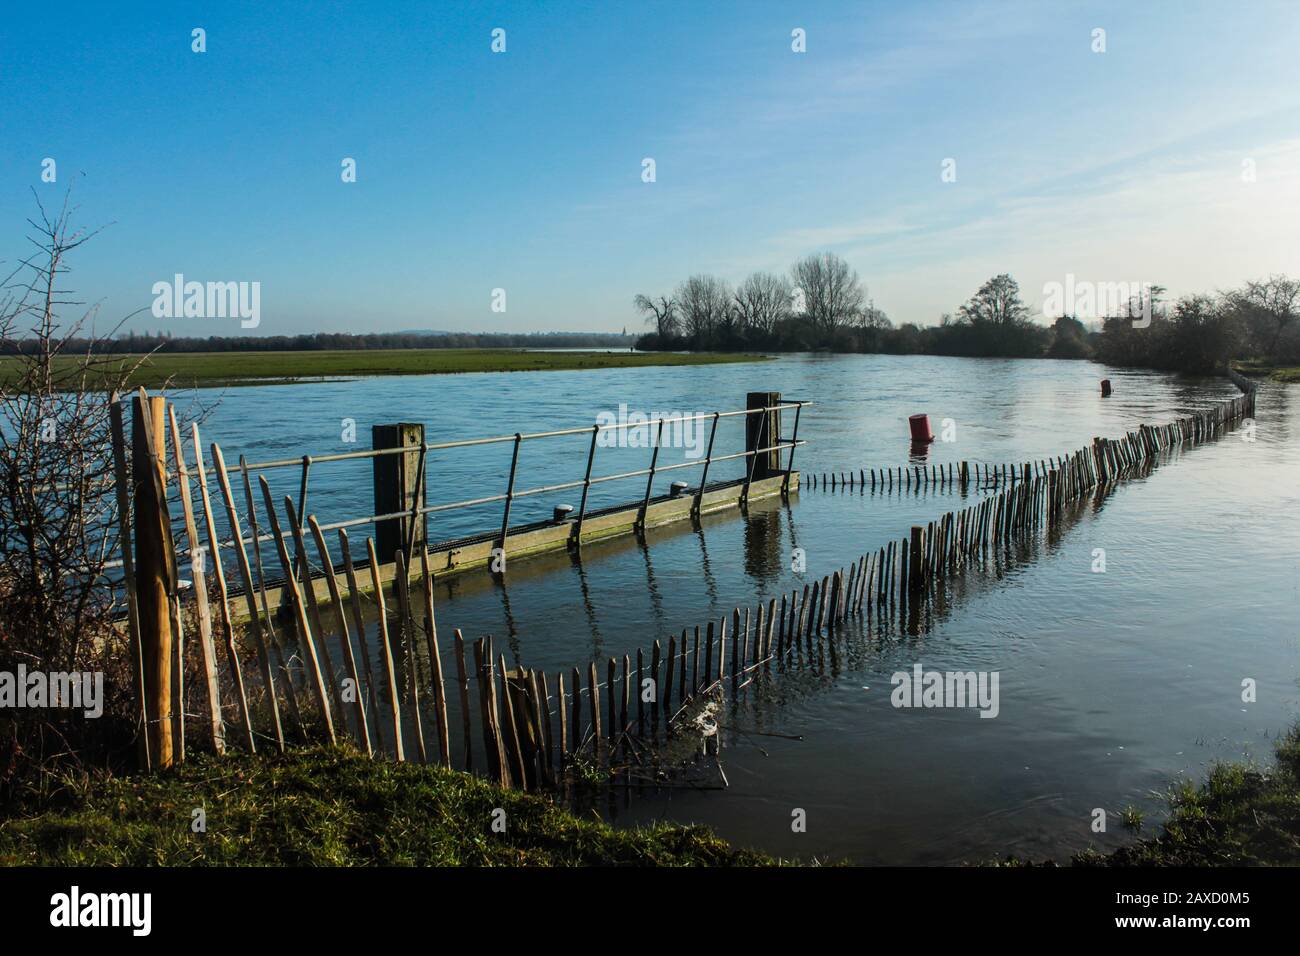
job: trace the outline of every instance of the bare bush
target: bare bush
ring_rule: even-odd
[[[75,711],[49,712],[0,711],[0,784],[12,784],[32,768],[75,752],[85,755],[125,742],[117,738],[130,732],[130,672],[123,633],[113,625],[114,610],[106,567],[117,548],[109,390],[123,386],[131,371],[120,359],[95,354],[94,307],[88,308],[61,285],[68,268],[67,256],[94,235],[73,228],[68,196],[53,216],[39,202],[29,241],[37,248],[6,275],[0,295],[0,340],[25,346],[0,364],[0,671],[14,672],[20,663],[29,671],[104,672],[105,715],[92,723]],[[91,343],[71,355],[64,351],[72,338]],[[67,312],[77,313],[70,322],[61,317]]]

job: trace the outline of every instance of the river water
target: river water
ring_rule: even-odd
[[[1059,860],[1086,846],[1110,847],[1133,837],[1119,823],[1119,810],[1136,806],[1155,827],[1171,782],[1200,779],[1216,759],[1268,759],[1272,740],[1300,710],[1300,650],[1295,611],[1300,575],[1298,386],[1267,386],[1260,393],[1253,442],[1237,433],[1185,450],[1078,511],[1063,534],[998,573],[972,578],[919,636],[850,632],[836,660],[758,686],[724,724],[721,760],[727,788],[646,791],[600,808],[619,825],[655,819],[702,822],[733,842],[781,854],[887,864],[941,864],[988,859],[1008,852]],[[1227,380],[1182,378],[1074,362],[796,354],[756,365],[379,378],[228,390],[207,413],[204,438],[220,442],[228,460],[282,458],[367,448],[369,425],[400,420],[425,422],[430,442],[591,424],[601,412],[690,413],[743,407],[747,390],[770,390],[817,403],[802,413],[796,468],[825,473],[910,463],[907,415],[924,411],[955,440],[929,445],[926,461],[1017,462],[1053,457],[1149,422],[1160,423],[1238,394]],[[509,660],[552,672],[623,654],[803,585],[963,503],[955,491],[816,490],[703,519],[585,547],[580,561],[563,554],[513,561],[504,580],[474,572],[437,582],[437,606],[443,660],[449,662],[453,627],[471,638],[491,633]],[[897,709],[890,705],[891,675],[920,663],[926,670],[999,672],[1000,706],[995,720],[970,709]],[[430,503],[501,493],[509,472],[510,444],[429,455]],[[372,512],[369,461],[313,466],[308,508],[323,524]],[[533,487],[582,477],[589,438],[577,437],[524,444],[517,487]],[[500,504],[432,516],[429,535],[437,540],[500,527]],[[596,475],[646,467],[649,448],[599,448]],[[517,500],[511,524],[540,518],[578,497],[570,492]],[[644,478],[593,488],[592,506],[641,497]],[[715,452],[740,450],[742,425],[736,418],[720,426]],[[276,495],[299,493],[296,469],[267,473]],[[661,451],[660,466],[687,459],[691,448]],[[696,472],[686,469],[661,476],[654,493]],[[1107,833],[1092,832],[1095,808],[1109,811]],[[791,571],[791,551],[806,554],[806,574]],[[1101,399],[1098,379],[1113,380],[1114,395]],[[356,424],[357,444],[345,441],[346,418]],[[1247,679],[1255,681],[1255,701],[1241,699]],[[739,475],[735,461],[709,477]],[[1095,573],[1097,549],[1105,551],[1106,571]]]

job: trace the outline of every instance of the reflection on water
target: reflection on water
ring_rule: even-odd
[[[755,687],[729,726],[722,756],[728,789],[651,791],[610,811],[619,823],[663,817],[704,822],[735,842],[783,853],[881,863],[943,863],[1014,852],[1059,858],[1092,842],[1106,846],[1126,838],[1114,815],[1131,803],[1159,816],[1158,792],[1180,776],[1199,777],[1213,759],[1269,755],[1272,736],[1297,713],[1298,638],[1294,622],[1300,559],[1300,454],[1294,433],[1300,388],[1277,386],[1260,393],[1256,443],[1230,436],[1187,451],[1079,509],[1073,526],[989,574],[956,579],[912,632],[854,633],[816,653],[820,667],[802,667]],[[432,441],[581,423],[616,407],[704,409],[742,405],[746,391],[768,388],[817,402],[800,424],[802,467],[826,473],[909,463],[908,414],[954,419],[957,440],[925,446],[926,463],[1024,461],[1049,457],[1147,422],[1164,421],[1237,394],[1224,380],[1188,380],[1080,363],[865,356],[791,356],[765,365],[389,379],[230,391],[205,428],[209,436],[253,459],[338,450],[338,418],[355,417],[362,436],[367,422],[426,419]],[[443,661],[450,670],[452,628],[472,638],[491,633],[510,659],[553,673],[635,649],[796,588],[964,503],[960,490],[848,488],[754,502],[743,519],[735,511],[585,546],[581,560],[564,553],[514,561],[503,580],[477,573],[438,581],[436,595]],[[917,663],[938,670],[999,670],[1002,712],[991,721],[969,711],[893,709],[888,677]],[[313,468],[310,508],[323,523],[362,513],[371,505],[367,473]],[[493,493],[505,482],[508,451],[500,462],[430,459],[429,478],[461,498]],[[539,449],[529,484],[568,479],[585,461],[585,449]],[[649,450],[601,449],[598,473],[644,467]],[[1099,838],[1088,830],[1094,806],[1112,811],[1111,832]],[[1239,687],[1246,676],[1259,681],[1258,704],[1242,704]],[[807,810],[807,833],[790,832],[792,809]],[[1096,549],[1106,550],[1107,573],[1091,573]],[[806,553],[807,573],[791,570],[794,548]],[[298,490],[285,472],[274,480],[277,493]],[[472,528],[492,527],[500,515],[488,509]],[[529,505],[543,515],[561,500],[542,498]],[[1102,400],[1096,381],[1107,376],[1116,388]]]

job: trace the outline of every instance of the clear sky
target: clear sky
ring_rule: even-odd
[[[687,274],[712,271],[735,283],[753,268],[785,270],[797,256],[828,249],[846,257],[893,320],[933,324],[992,274],[1009,270],[1034,304],[1049,280],[1153,281],[1178,294],[1228,287],[1273,272],[1300,273],[1300,5],[1294,2],[940,3],[863,2],[317,3],[8,3],[0,27],[0,259],[22,257],[33,190],[53,204],[71,182],[81,225],[109,227],[76,255],[71,284],[108,319],[151,305],[153,283],[172,278],[261,282],[261,334],[423,328],[488,331],[639,329],[632,295],[667,292]],[[147,315],[134,326],[190,334],[240,334],[237,320],[160,320]],[[40,181],[44,158],[57,161],[57,183]],[[357,182],[341,182],[343,158],[356,159]],[[492,29],[506,30],[506,53],[491,52]],[[206,30],[206,53],[191,52],[193,28]],[[506,312],[492,312],[492,289],[506,289]],[[806,53],[791,51],[793,29],[806,30]],[[642,182],[643,158],[656,160],[656,182]],[[956,160],[956,182],[940,180],[944,159]],[[1105,53],[1093,52],[1093,29],[1105,29]]]

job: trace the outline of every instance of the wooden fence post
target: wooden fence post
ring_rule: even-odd
[[[170,521],[166,505],[165,472],[162,450],[165,442],[165,398],[147,396],[142,393],[133,400],[132,461],[134,504],[134,561],[139,619],[145,720],[149,732],[141,737],[143,764],[159,770],[172,766],[174,759],[171,687],[172,673],[172,637],[170,599],[175,587],[175,563],[171,552]]]
[[[770,411],[765,413],[756,412],[746,416],[746,451],[751,453],[779,444],[781,411]],[[775,447],[774,450],[756,455],[746,464],[754,466],[745,470],[757,481],[781,473],[781,450]],[[747,396],[747,410],[769,408],[781,404],[781,392],[749,392]]]
[[[423,424],[413,423],[372,425],[372,449],[403,447],[412,448],[410,453],[381,455],[373,457],[374,514],[379,515],[407,512],[424,507],[425,491],[422,470],[419,466],[424,453],[425,430]],[[375,524],[375,547],[378,554],[390,556],[399,548],[405,553],[413,553],[415,548],[424,549],[426,542],[426,520],[421,516],[415,523],[414,547],[411,552],[406,551],[411,532],[411,517],[389,519]]]

